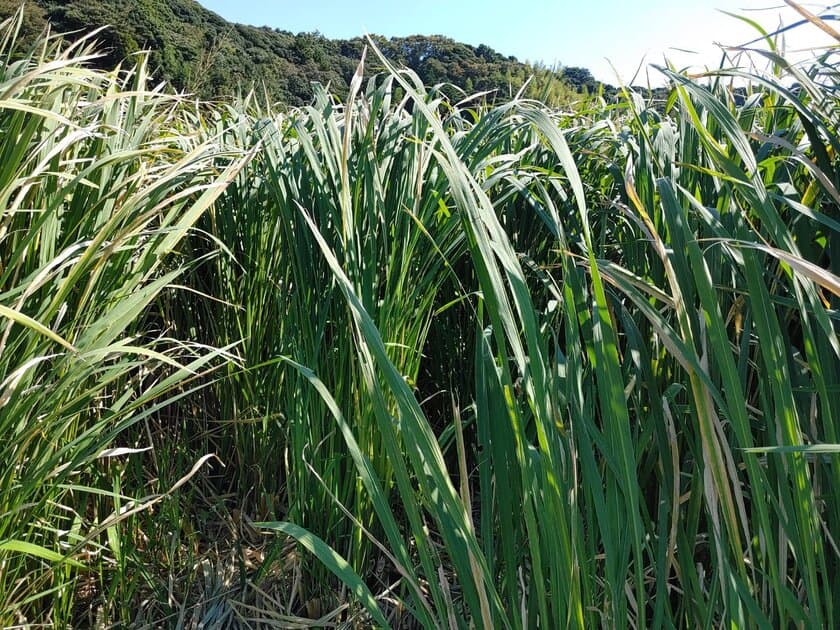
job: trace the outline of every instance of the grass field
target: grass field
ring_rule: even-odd
[[[18,49],[11,20],[0,41],[0,626],[536,628],[588,627],[679,628],[758,627],[832,628],[840,625],[840,254],[840,64],[831,49],[804,65],[788,62],[771,37],[751,58],[768,66],[761,72],[742,55],[700,78],[662,69],[672,85],[665,102],[628,87],[616,103],[591,95],[558,110],[520,97],[488,106],[481,98],[456,103],[397,68],[363,85],[360,72],[343,102],[321,89],[310,107],[274,108],[251,96],[234,102],[198,103],[155,84],[142,57],[110,72],[92,70],[93,40],[44,39],[31,52]]]

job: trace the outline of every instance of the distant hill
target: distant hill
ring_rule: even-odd
[[[333,40],[316,33],[293,33],[282,30],[231,23],[191,0],[29,0],[23,36],[32,40],[50,21],[53,32],[86,31],[99,26],[111,25],[99,36],[108,55],[99,62],[104,66],[113,66],[130,54],[145,49],[151,50],[152,63],[159,77],[178,88],[208,99],[226,96],[258,84],[265,86],[272,101],[293,105],[309,103],[313,93],[311,82],[329,83],[334,92],[344,94],[365,46],[363,39]],[[536,76],[526,89],[527,96],[544,98],[550,102],[567,98],[570,91],[597,90],[599,85],[585,68],[566,68],[557,72],[523,63],[483,45],[475,47],[445,37],[419,35],[402,38],[375,38],[377,44],[393,63],[413,68],[426,84],[451,83],[468,92],[495,90],[502,96],[518,91],[530,76]],[[0,0],[0,20],[13,14],[22,0]],[[370,63],[369,72],[377,70],[375,63]]]

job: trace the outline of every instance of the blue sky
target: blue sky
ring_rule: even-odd
[[[579,1],[557,0],[422,0],[198,0],[205,6],[229,20],[260,26],[268,26],[296,32],[317,30],[329,37],[350,38],[367,32],[390,36],[417,34],[442,34],[473,45],[484,43],[504,54],[524,60],[589,68],[599,80],[617,83],[613,65],[623,79],[629,80],[643,60],[661,64],[665,55],[679,67],[718,66],[721,52],[713,44],[738,45],[757,37],[756,31],[746,24],[720,13],[720,9],[746,16],[770,29],[796,21],[799,17],[780,0],[585,0]],[[827,43],[825,39],[811,27],[797,29],[787,36],[788,48],[799,49]],[[648,78],[642,73],[637,81],[659,83],[659,77],[652,71]],[[826,3],[806,3],[815,14],[826,7]]]

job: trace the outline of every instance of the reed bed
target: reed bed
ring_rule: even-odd
[[[764,72],[733,65],[693,78],[666,68],[669,98],[659,103],[628,87],[616,103],[591,96],[562,111],[519,97],[490,106],[480,97],[456,103],[399,68],[363,83],[362,65],[344,100],[321,88],[310,107],[275,108],[252,96],[224,103],[198,103],[154,84],[143,59],[108,73],[88,69],[94,50],[88,37],[70,45],[49,35],[31,52],[14,45],[19,17],[3,25],[0,107],[0,619],[4,625],[483,628],[633,627],[836,627],[840,608],[840,397],[840,255],[838,66],[832,49],[804,64],[789,63],[768,36]]]

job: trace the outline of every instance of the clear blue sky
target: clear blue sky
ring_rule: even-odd
[[[589,68],[599,80],[617,83],[611,63],[625,80],[629,80],[642,60],[662,64],[663,54],[678,66],[717,66],[721,54],[714,44],[738,45],[758,35],[750,26],[720,13],[717,8],[744,15],[771,29],[800,19],[780,0],[519,0],[401,0],[198,0],[205,6],[231,21],[292,31],[318,31],[330,38],[351,38],[367,32],[391,37],[418,34],[439,34],[474,45],[484,43],[506,55],[514,55],[522,60]],[[789,48],[802,48],[826,42],[811,28],[795,30],[787,39]],[[825,8],[827,3],[810,3],[800,0],[815,13]],[[651,74],[650,81],[658,84],[659,78]]]

